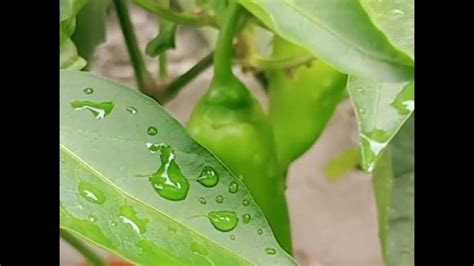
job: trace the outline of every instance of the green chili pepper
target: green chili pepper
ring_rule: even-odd
[[[322,133],[337,106],[344,97],[347,75],[340,73],[319,59],[310,63],[287,70],[277,70],[268,72],[270,107],[270,118],[276,141],[278,155],[283,165],[287,166],[309,149]],[[308,53],[306,50],[290,43],[276,36],[273,43],[273,57],[282,59],[302,56]]]
[[[229,7],[229,14],[217,42],[214,61],[214,78],[208,91],[196,105],[191,116],[188,126],[189,133],[195,140],[220,158],[236,175],[241,177],[267,218],[281,246],[291,253],[291,242],[289,220],[284,191],[284,178],[274,148],[274,140],[271,126],[259,103],[244,85],[233,74],[231,69],[232,49],[232,39],[236,26],[240,7],[232,2]]]

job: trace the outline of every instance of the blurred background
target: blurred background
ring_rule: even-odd
[[[291,220],[294,254],[298,261],[304,266],[383,266],[377,232],[376,208],[372,188],[370,175],[355,170],[347,174],[340,180],[336,182],[329,181],[324,171],[326,164],[347,149],[358,146],[357,122],[350,103],[346,101],[339,106],[325,131],[316,144],[304,155],[294,162],[289,170],[287,196]],[[107,41],[96,50],[91,71],[130,87],[135,88],[134,75],[122,35],[114,11],[110,10],[107,23]],[[168,52],[168,71],[171,78],[178,77],[211,51],[205,38],[196,29],[180,26],[176,39],[176,49]],[[175,99],[165,105],[166,109],[181,123],[185,125],[197,100],[202,96],[208,87],[212,77],[212,66],[186,86]],[[157,35],[159,28],[155,16],[130,5],[130,14],[142,52],[147,43]],[[86,265],[80,254],[60,239],[60,261],[63,266]],[[266,106],[265,94],[253,77],[244,75],[236,68],[238,75],[254,93],[264,106]],[[158,77],[158,61],[145,56],[149,71]],[[105,252],[98,250],[105,258],[116,259]]]

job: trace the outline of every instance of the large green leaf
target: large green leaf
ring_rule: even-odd
[[[80,9],[86,4],[87,0],[61,0],[60,3],[60,69],[79,70],[83,68],[86,64],[86,61],[78,55],[77,49],[74,43],[70,38],[74,31],[76,27],[76,16]]]
[[[89,62],[97,46],[106,40],[106,11],[112,0],[93,0],[87,2],[87,4],[78,12],[76,20],[76,28],[72,36],[72,39],[77,47],[80,56]]]
[[[237,178],[216,158],[189,137],[184,128],[153,100],[135,91],[85,72],[71,71],[61,71],[60,90],[60,125],[61,177],[60,186],[61,208],[60,226],[134,263],[145,265],[296,265],[294,261],[278,244],[262,212],[252,198],[244,184]]]
[[[373,180],[373,184],[378,211],[379,223],[379,235],[381,243],[385,265],[390,266],[407,266],[414,265],[414,113],[391,143],[388,150],[384,154],[379,164],[374,172]]]
[[[361,0],[361,2],[374,22],[386,35],[395,46],[402,50],[413,59],[414,57],[414,0],[386,0],[382,1],[378,0]]]
[[[239,0],[239,2],[277,34],[286,39],[307,49],[342,72],[362,77],[393,82],[397,82],[412,79],[414,64],[413,60],[401,51],[392,45],[387,37],[372,21],[359,1],[347,0],[283,0],[279,1],[269,0]]]
[[[348,86],[349,94],[357,115],[360,135],[362,168],[368,171],[372,171],[375,167],[378,160],[381,156],[384,149],[413,111],[414,109],[414,81],[393,83],[382,83],[377,81],[349,76]]]

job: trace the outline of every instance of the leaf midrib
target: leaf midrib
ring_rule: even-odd
[[[112,189],[123,195],[126,198],[128,198],[140,204],[141,204],[155,212],[168,218],[172,221],[174,221],[190,231],[203,238],[226,250],[231,254],[232,254],[236,257],[241,259],[249,264],[255,265],[255,263],[248,261],[248,259],[233,251],[224,246],[210,238],[204,235],[203,235],[172,217],[165,213],[155,208],[146,202],[142,201],[130,194],[123,190],[109,179],[87,163],[77,156],[63,144],[60,144],[60,149],[85,168],[91,172],[97,177],[104,182],[112,186]],[[93,242],[97,244],[95,241],[90,241]]]

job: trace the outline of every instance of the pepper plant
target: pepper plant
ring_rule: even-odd
[[[289,216],[284,192],[288,167],[317,141],[338,105],[348,97],[352,103],[359,123],[360,148],[350,150],[328,165],[328,173],[343,173],[357,166],[372,174],[373,186],[378,210],[379,234],[385,265],[413,265],[413,205],[414,161],[413,156],[414,92],[414,51],[413,0],[153,0],[60,0],[60,216],[61,236],[84,255],[94,266],[106,264],[81,242],[86,240],[137,265],[297,265],[293,258]],[[96,46],[105,40],[105,18],[108,9],[114,9],[121,27],[135,75],[137,91],[88,72]],[[177,28],[183,25],[199,28],[211,28],[218,34],[212,52],[179,77],[170,79],[167,72],[167,52],[179,45],[175,39]],[[163,104],[174,98],[187,84],[212,64],[214,68],[211,86],[195,106],[188,125],[183,126],[168,114]],[[160,33],[143,49],[139,47],[129,15],[128,5],[134,5],[156,15]],[[234,73],[235,67],[241,67],[246,74],[254,76],[268,95],[269,111],[265,111],[243,82]],[[271,36],[270,55],[259,54],[258,41],[262,32]],[[147,70],[143,56],[156,57],[160,72],[155,76]]]

